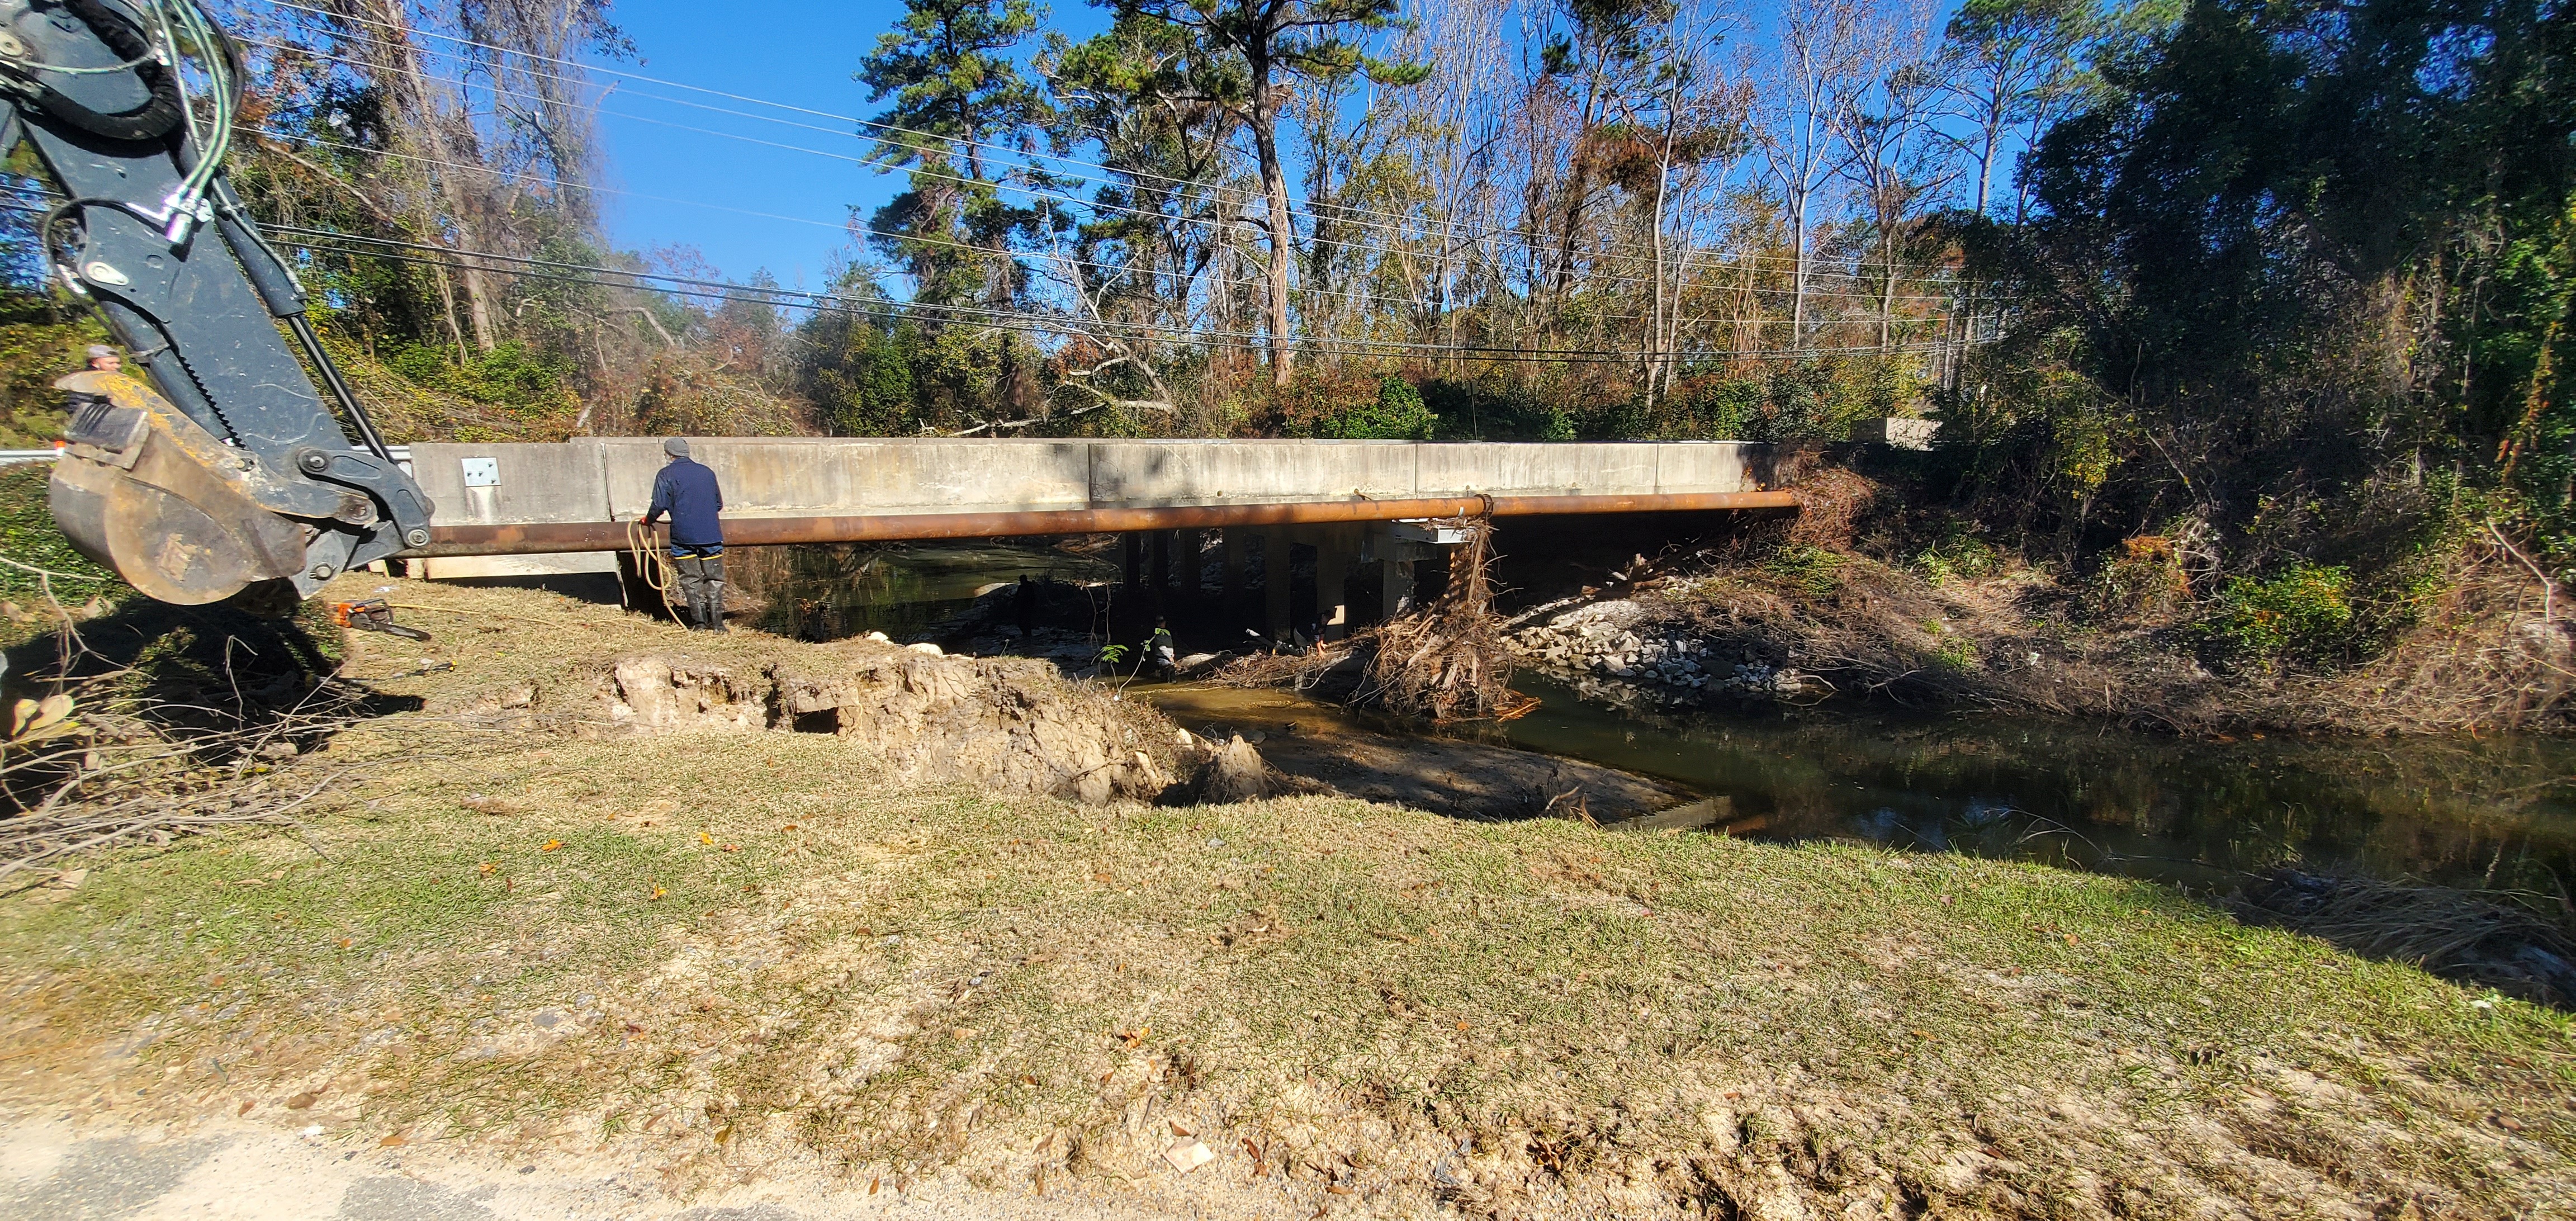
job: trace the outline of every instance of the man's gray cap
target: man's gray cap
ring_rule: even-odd
[[[85,357],[90,360],[111,357],[118,355],[113,348],[105,345],[89,345],[86,350]]]
[[[689,445],[685,438],[674,437],[666,440],[663,447],[667,455],[679,457],[687,457],[690,453]]]

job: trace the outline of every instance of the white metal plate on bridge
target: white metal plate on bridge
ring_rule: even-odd
[[[1466,541],[1467,532],[1463,527],[1426,520],[1406,519],[1390,523],[1390,533],[1394,538],[1403,541],[1437,545],[1456,545]]]
[[[498,459],[491,457],[464,457],[460,461],[462,484],[468,488],[497,486],[499,482]]]

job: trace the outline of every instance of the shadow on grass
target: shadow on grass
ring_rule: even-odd
[[[265,617],[225,604],[185,607],[159,603],[127,592],[128,598],[104,614],[24,640],[5,651],[7,670],[0,703],[70,693],[89,732],[114,740],[150,739],[177,745],[201,765],[224,764],[245,750],[309,750],[350,722],[421,708],[418,697],[385,695],[335,676],[340,661],[337,632],[325,604],[305,602],[288,618]],[[23,767],[9,777],[10,796],[24,799],[30,791],[47,791],[92,764],[49,744],[61,765]]]
[[[2565,1010],[2576,1010],[2576,940],[2563,922],[2465,890],[2312,874],[2282,866],[2256,875],[2221,904],[2244,922],[2280,927],[2311,935],[2356,955],[2411,964],[2440,977]]]

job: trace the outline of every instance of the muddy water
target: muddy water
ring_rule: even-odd
[[[1649,823],[1776,839],[1848,838],[1916,849],[2029,859],[2205,886],[2224,886],[2241,871],[2279,864],[2556,895],[2576,886],[2576,742],[2540,737],[2375,739],[2275,737],[2193,742],[2074,723],[1842,711],[1639,713],[1588,702],[1546,677],[1525,672],[1514,685],[1543,701],[1536,712],[1506,725],[1466,729],[1463,736],[1596,763],[1672,782],[1710,799]],[[828,566],[811,562],[798,601],[827,608],[833,636],[878,629],[900,636],[970,605],[974,588],[1028,571],[1060,573],[1059,579],[1103,579],[1109,565],[1057,552],[990,546],[910,549],[853,581],[827,577],[854,565],[847,552]],[[1187,724],[1279,722],[1271,731],[1312,736],[1350,729],[1419,733],[1419,729],[1278,693],[1213,692],[1185,687],[1137,689]]]

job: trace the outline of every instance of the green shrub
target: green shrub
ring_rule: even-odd
[[[1378,379],[1376,399],[1347,406],[1317,422],[1314,431],[1319,438],[1334,439],[1430,440],[1439,418],[1429,410],[1419,389],[1398,376],[1386,375]]]
[[[111,342],[103,326],[91,315],[82,311],[55,322],[39,297],[0,291],[0,447],[35,448],[51,443],[62,424],[63,392],[53,389],[53,380],[84,367],[83,349],[89,344]]]
[[[2221,660],[2234,663],[2268,663],[2285,658],[2313,662],[2329,661],[2347,654],[2353,642],[2354,610],[2349,600],[2351,576],[2343,566],[2323,567],[2302,562],[2270,578],[2231,577],[2194,630]]]
[[[1775,549],[1762,560],[1762,570],[1779,585],[1812,598],[1822,598],[1832,595],[1840,585],[1839,570],[1847,560],[1843,555],[1823,548],[1805,545],[1787,545]]]
[[[52,520],[47,500],[52,462],[18,462],[0,467],[0,553],[13,563],[0,565],[0,595],[32,607],[42,599],[45,581],[29,567],[74,578],[50,580],[53,596],[68,607],[78,607],[94,595],[104,595],[112,601],[134,592],[123,582],[76,551]]]
[[[1681,383],[1667,401],[1662,433],[1677,438],[1729,440],[1749,437],[1761,422],[1766,390],[1760,381],[1737,377],[1708,376]]]
[[[1549,441],[1572,440],[1577,436],[1577,420],[1572,412],[1538,398],[1528,386],[1432,379],[1420,385],[1420,392],[1449,436],[1485,440]]]
[[[2138,535],[2123,540],[2119,554],[2108,556],[2086,586],[2086,601],[2094,614],[2113,619],[2162,616],[2189,595],[2190,587],[2173,537],[2165,535]]]
[[[579,403],[570,383],[573,370],[569,361],[559,355],[538,351],[514,340],[484,352],[461,355],[445,347],[405,343],[388,352],[382,362],[415,385],[528,414],[541,414]]]

